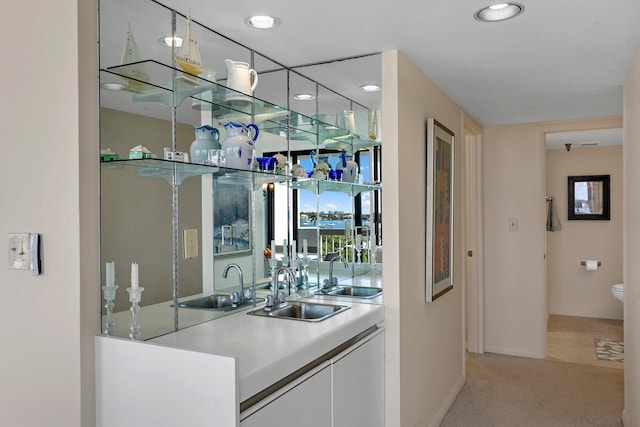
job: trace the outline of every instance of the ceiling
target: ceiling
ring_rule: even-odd
[[[612,0],[607,2],[590,0],[519,0],[525,9],[523,14],[513,19],[494,23],[479,22],[472,17],[479,8],[497,2],[496,0],[404,1],[325,0],[319,3],[293,2],[286,0],[247,0],[221,3],[208,0],[168,0],[160,2],[190,15],[201,23],[287,66],[293,66],[398,49],[469,114],[484,126],[617,115],[622,115],[622,83],[640,42],[640,0]],[[253,29],[244,24],[244,19],[253,14],[270,14],[278,17],[282,24],[271,30]]]

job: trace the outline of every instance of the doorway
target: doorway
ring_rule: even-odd
[[[601,349],[614,350],[611,354],[622,348],[622,304],[613,297],[611,290],[613,284],[622,282],[623,267],[622,244],[622,130],[618,128],[554,132],[545,134],[546,153],[545,160],[547,223],[545,240],[546,252],[546,282],[547,310],[546,359],[617,368],[623,367],[614,354],[609,361]],[[569,176],[610,175],[612,183],[612,209],[614,213],[609,220],[574,220],[569,211]],[[589,259],[600,263],[595,270],[587,269],[585,264]]]
[[[465,279],[465,347],[467,351],[478,353],[484,353],[484,294],[483,251],[482,182],[482,136],[466,129],[463,143],[464,155],[464,215],[465,267],[464,271]]]

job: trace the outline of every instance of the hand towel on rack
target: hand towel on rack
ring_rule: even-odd
[[[555,205],[553,197],[547,197],[547,214],[546,231],[556,231],[561,229],[561,225],[557,214]]]

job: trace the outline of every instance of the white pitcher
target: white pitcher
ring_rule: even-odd
[[[254,69],[250,69],[248,63],[244,62],[234,61],[230,59],[225,59],[224,61],[228,71],[227,82],[227,87],[233,90],[225,93],[225,101],[240,101],[251,102],[250,96],[252,96],[258,82],[258,74]]]

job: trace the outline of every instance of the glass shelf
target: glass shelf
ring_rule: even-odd
[[[195,76],[153,60],[147,60],[111,67],[101,70],[124,80],[125,85],[121,92],[132,94],[133,102],[162,102],[169,107],[178,106],[186,99],[191,98],[200,101],[200,109],[210,109],[214,117],[221,121],[238,121],[244,123],[255,123],[264,131],[294,140],[304,140],[316,145],[321,149],[336,150],[344,149],[351,153],[381,145],[381,142],[349,131],[332,124],[293,111],[286,108],[230,89],[225,86],[201,77]],[[147,81],[132,77],[138,75],[141,67],[149,77]]]
[[[284,175],[254,171],[248,171],[169,160],[155,159],[125,159],[121,160],[102,161],[101,164],[103,168],[113,169],[125,167],[136,169],[135,174],[140,177],[165,179],[169,184],[173,183],[174,177],[176,185],[180,185],[184,179],[195,176],[212,175],[220,182],[229,183],[240,183],[253,190],[260,188],[263,184],[286,182],[291,181],[293,189],[302,189],[311,191],[315,194],[320,194],[326,191],[333,192],[341,192],[354,196],[365,191],[373,191],[381,189],[381,185],[364,183],[351,183],[310,178],[301,178],[288,175]]]

